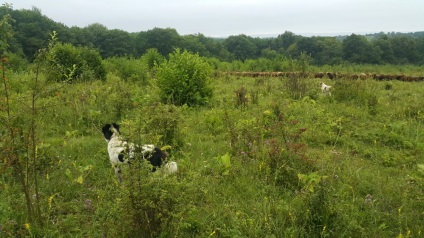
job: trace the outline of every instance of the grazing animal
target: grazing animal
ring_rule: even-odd
[[[326,85],[325,83],[321,82],[321,87],[322,93],[329,93],[330,97],[331,95],[331,91],[330,91],[332,87],[333,86]]]
[[[165,174],[171,174],[177,172],[178,168],[176,162],[166,162],[167,154],[156,146],[150,144],[142,145],[135,145],[126,141],[122,140],[120,134],[119,125],[115,123],[107,124],[103,126],[102,130],[104,137],[108,143],[108,152],[110,161],[114,169],[119,182],[122,183],[122,177],[120,165],[125,164],[130,164],[130,160],[135,159],[135,156],[141,155],[141,159],[145,159],[149,161],[153,167],[152,172],[156,171],[160,167],[165,163],[164,168]]]

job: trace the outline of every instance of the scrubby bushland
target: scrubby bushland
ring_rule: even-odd
[[[274,77],[263,76],[255,77],[216,74],[212,84],[214,92],[207,107],[188,107],[160,103],[160,88],[153,78],[148,78],[152,83],[142,84],[135,80],[123,79],[115,73],[108,74],[106,80],[80,81],[70,84],[46,80],[44,75],[49,69],[42,57],[36,59],[35,71],[16,73],[8,69],[8,53],[2,56],[0,102],[0,153],[0,236],[11,237],[101,237],[410,237],[422,237],[424,185],[424,144],[422,102],[424,98],[424,89],[419,82],[410,83],[399,81],[384,82],[371,80],[325,79],[335,90],[331,96],[320,94],[319,79],[305,78],[295,98],[287,85],[293,80],[285,75]],[[150,172],[146,164],[136,162],[124,168],[124,186],[119,185],[111,169],[105,142],[100,131],[102,124],[114,121],[122,124],[122,135],[139,144],[153,143],[166,149],[172,159],[178,162],[179,173],[169,176]],[[196,55],[179,53],[177,62],[166,61],[166,75],[183,76],[175,82],[183,82],[190,71],[177,69],[191,69],[181,62],[201,61]],[[49,48],[41,52],[45,58],[49,56]],[[342,71],[362,68],[356,65]],[[5,34],[0,40],[4,42],[10,34]]]
[[[175,104],[176,105],[184,105],[193,106],[206,104],[210,99],[212,95],[212,89],[210,83],[211,66],[197,54],[193,54],[186,51],[182,52],[178,49],[169,55],[169,60],[161,64],[157,73],[157,84],[159,88],[160,96],[162,102]]]

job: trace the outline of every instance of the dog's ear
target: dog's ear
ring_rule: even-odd
[[[121,127],[116,123],[112,123],[112,126],[120,133],[119,127]]]
[[[105,124],[102,129],[103,134],[106,140],[109,141],[111,138],[113,134],[113,133],[110,129],[112,125],[110,124]]]

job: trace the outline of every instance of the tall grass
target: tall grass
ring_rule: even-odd
[[[305,79],[302,96],[293,98],[287,86],[291,79],[279,78],[218,77],[213,80],[214,96],[208,106],[191,108],[158,104],[157,88],[153,85],[109,75],[107,80],[67,85],[41,97],[37,103],[44,108],[38,119],[37,165],[41,216],[45,222],[43,228],[27,220],[25,214],[25,202],[7,163],[0,164],[0,236],[9,237],[29,236],[40,237],[299,237],[423,237],[424,203],[424,143],[424,120],[421,104],[424,98],[424,86],[420,83],[336,80],[327,82],[335,89],[332,96],[320,94],[319,79]],[[121,123],[124,136],[140,143],[154,143],[169,148],[170,157],[179,163],[179,174],[163,177],[160,173],[150,173],[143,163],[124,169],[124,186],[118,185],[108,159],[106,144],[100,132],[101,124],[115,122]],[[27,77],[14,74],[8,80],[17,86],[10,96],[12,101],[30,94]],[[5,126],[1,123],[0,134],[5,134]],[[5,145],[3,140],[0,145],[3,157]],[[242,87],[243,91],[242,101],[238,93]]]

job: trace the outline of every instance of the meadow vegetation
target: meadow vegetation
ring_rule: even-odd
[[[33,62],[24,70],[14,70],[7,51],[7,38],[1,41],[0,144],[0,237],[397,237],[423,237],[424,205],[424,115],[422,109],[424,94],[423,82],[384,81],[303,77],[301,72],[333,71],[422,75],[422,68],[411,66],[348,65],[311,67],[307,53],[296,60],[282,59],[270,62],[282,68],[301,73],[286,77],[245,77],[226,74],[225,69],[255,66],[254,60],[223,62],[176,49],[165,58],[153,49],[140,58],[112,57],[102,61],[94,51],[58,43],[54,33],[46,49],[39,50]],[[113,122],[120,123],[123,137],[138,144],[155,144],[167,151],[171,159],[179,163],[179,173],[168,176],[151,172],[147,164],[134,162],[131,167],[124,168],[124,184],[118,184],[108,158],[107,145],[101,133],[101,126]],[[332,95],[321,94],[320,81],[333,86]],[[2,21],[1,29],[9,33],[7,21]],[[64,54],[72,55],[76,61],[66,62]]]
[[[424,205],[424,146],[422,102],[424,98],[424,88],[421,82],[381,81],[340,79],[336,80],[320,79],[335,87],[332,96],[321,94],[318,79],[236,77],[218,73],[211,77],[212,93],[206,105],[194,106],[165,104],[161,103],[161,92],[147,66],[137,60],[138,67],[146,69],[144,77],[124,76],[116,71],[122,67],[110,67],[105,80],[96,80],[68,83],[49,81],[43,73],[28,72],[14,73],[4,70],[4,86],[1,91],[1,124],[0,233],[3,237],[393,237],[419,237],[423,235]],[[171,158],[179,163],[178,175],[163,177],[149,172],[142,162],[124,170],[124,186],[118,184],[109,163],[105,142],[100,131],[102,125],[111,122],[121,123],[123,136],[139,143],[154,143],[167,148]],[[109,59],[106,64],[135,64],[132,59]],[[301,80],[302,88],[292,87],[295,80]]]

